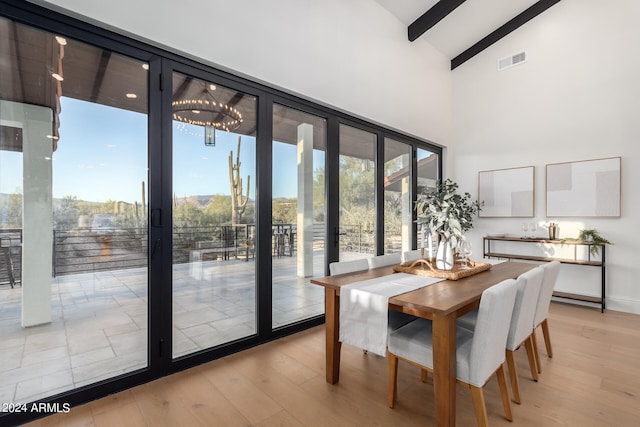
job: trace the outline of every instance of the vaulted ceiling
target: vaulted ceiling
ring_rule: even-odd
[[[68,45],[62,49],[51,34],[0,18],[0,99],[49,106],[57,113],[60,111],[59,98],[65,96],[146,113],[146,73],[137,61],[131,61],[73,40],[68,40]],[[454,68],[560,1],[554,0],[375,0],[407,26],[407,44],[419,39],[424,39],[451,59],[451,67]],[[54,81],[49,74],[55,72],[62,74],[64,69],[64,83]],[[125,97],[126,93],[145,94],[134,99]],[[8,148],[7,141],[13,139],[1,133],[0,138]],[[243,129],[245,134],[252,134],[256,129]],[[246,120],[247,125],[256,121]]]
[[[375,0],[407,26],[408,40],[413,41],[419,38],[424,39],[449,58],[453,69],[560,1],[559,0],[411,0]]]

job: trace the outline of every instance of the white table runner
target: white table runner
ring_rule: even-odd
[[[362,281],[341,287],[340,306],[340,323],[339,340],[344,343],[348,343],[386,357],[388,316],[388,301],[390,297],[412,291],[442,281],[442,278],[434,278],[403,273],[398,273],[391,275]]]

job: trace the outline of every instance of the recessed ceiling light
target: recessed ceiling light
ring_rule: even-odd
[[[128,98],[133,99],[137,98],[137,95],[134,93],[127,93],[126,96]]]
[[[58,43],[63,46],[67,44],[67,40],[63,37],[59,36],[56,36],[55,38]]]
[[[52,135],[46,135],[46,139],[47,138],[54,140],[58,140],[59,138],[58,136]]]
[[[216,90],[216,86],[214,84],[210,84],[209,86],[210,90],[214,91]]]
[[[64,79],[60,74],[56,73],[52,73],[51,76],[55,79],[59,81],[63,81]]]
[[[144,63],[143,65],[142,63],[142,68],[146,70],[150,69],[149,68],[149,64]]]

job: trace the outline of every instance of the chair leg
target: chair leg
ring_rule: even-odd
[[[389,352],[387,352],[388,364],[388,406],[393,409],[397,398],[397,382],[398,360],[396,356]]]
[[[517,371],[516,361],[514,356],[515,352],[511,350],[506,350],[506,360],[509,373],[509,377],[511,382],[511,386],[513,394],[513,399],[517,404],[521,404],[519,385],[519,381]]]
[[[497,370],[496,374],[498,381],[505,413],[505,418],[510,421],[513,421],[510,400],[507,387],[505,370],[504,368],[504,364],[501,364]]]
[[[532,339],[532,343],[534,354],[536,359],[537,371],[540,375],[541,371],[542,373],[541,369],[540,356],[537,344],[536,331],[536,329],[534,329],[531,335]]]
[[[477,420],[478,427],[488,427],[488,417],[486,409],[486,405],[482,388],[470,385],[470,386],[474,408]]]
[[[547,353],[548,357],[552,358],[553,354],[551,344],[549,330],[547,319],[544,319],[541,324]]]
[[[421,368],[421,381],[423,382],[427,382],[428,376],[428,371],[425,369]]]
[[[536,354],[533,347],[533,338],[531,334],[525,341],[525,346],[527,353],[529,364],[530,369],[533,380],[537,382],[538,380],[538,366],[539,362],[536,359]]]

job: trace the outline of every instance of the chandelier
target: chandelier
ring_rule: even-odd
[[[227,132],[233,131],[239,128],[243,120],[242,115],[236,108],[220,102],[214,97],[212,91],[216,90],[216,86],[212,84],[208,86],[206,84],[199,97],[191,99],[176,100],[172,102],[173,119],[188,124],[205,127],[204,142],[206,146],[215,146],[215,130],[223,130]]]

